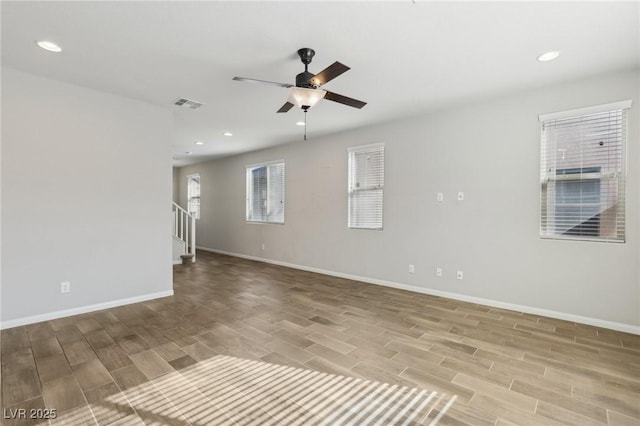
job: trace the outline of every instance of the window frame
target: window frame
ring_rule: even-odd
[[[383,231],[384,227],[384,197],[385,175],[385,161],[386,153],[385,142],[355,146],[347,148],[347,229]],[[352,181],[353,177],[358,172],[353,170],[354,165],[355,155],[367,153],[368,152],[381,152],[382,156],[381,179],[381,184],[357,189]],[[381,193],[380,197],[379,212],[380,222],[379,226],[369,224],[359,225],[355,224],[356,218],[352,216],[354,207],[353,204],[356,194],[365,192],[366,191],[378,191]]]
[[[200,173],[194,173],[187,176],[187,212],[193,216],[198,221],[201,217],[201,204],[202,182]],[[198,187],[198,191],[199,195],[196,197],[191,197],[191,180],[195,177],[197,177]],[[197,210],[194,215],[192,212],[192,199],[198,199],[197,206]]]
[[[558,112],[539,115],[540,127],[540,206],[539,235],[540,239],[614,243],[625,243],[627,230],[626,207],[626,188],[628,132],[628,112],[632,104],[631,100],[616,102]],[[581,159],[580,164],[561,168],[549,159],[547,151],[554,148],[556,142],[551,143],[547,138],[545,125],[567,119],[571,120],[586,119],[585,129],[589,130],[588,116],[596,114],[616,113],[620,110],[620,144],[619,148],[620,164],[615,170],[607,169],[604,164],[583,164]],[[581,226],[590,226],[587,222],[595,216],[562,233],[553,227],[553,221],[565,216],[556,214],[557,208],[563,204],[557,202],[558,193],[556,187],[557,183],[584,182],[598,181],[600,185],[598,192],[599,204],[603,206],[603,200],[615,194],[615,218],[613,231],[608,235],[601,236],[602,226],[611,226],[611,221],[601,222],[601,215],[607,211],[602,209],[597,215],[598,236],[582,234],[571,234],[572,230]],[[613,183],[617,186],[614,192],[603,192],[602,188]],[[556,199],[549,205],[550,190],[554,192]],[[589,140],[581,141],[575,145],[582,149]],[[580,201],[580,205],[595,205],[595,203],[587,203]],[[551,174],[551,165],[555,166]],[[550,183],[554,185],[553,189],[550,188]],[[583,149],[588,150],[588,146]]]
[[[246,191],[245,196],[245,219],[246,223],[257,224],[269,224],[284,225],[286,216],[286,164],[284,159],[248,165],[245,166],[245,187]],[[254,199],[253,196],[253,184],[252,175],[253,171],[262,168],[266,168],[266,193],[262,202],[267,202],[265,218],[256,218],[253,212]],[[279,215],[275,217],[270,217],[272,209],[269,205],[271,199],[270,192],[270,175],[269,168],[275,166],[282,165],[282,186],[281,191],[282,195],[281,200],[282,205],[281,220]]]

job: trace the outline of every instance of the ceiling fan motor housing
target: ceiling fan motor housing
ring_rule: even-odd
[[[296,76],[296,87],[310,88],[314,89],[319,87],[310,83],[310,79],[315,76],[312,72],[304,71]]]

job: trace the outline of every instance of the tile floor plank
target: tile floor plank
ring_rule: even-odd
[[[153,350],[146,350],[129,356],[133,362],[138,368],[149,380],[175,371],[172,366]]]
[[[109,372],[98,358],[96,358],[84,363],[72,366],[73,374],[84,392],[88,391],[97,387],[108,384],[112,382],[112,378]]]
[[[69,375],[44,383],[42,391],[45,403],[48,408],[56,409],[59,414],[79,407],[86,406],[86,399],[76,379],[73,375]]]

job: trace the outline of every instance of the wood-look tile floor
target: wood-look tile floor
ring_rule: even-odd
[[[396,386],[426,389],[457,397],[438,425],[640,425],[640,336],[527,314],[434,297],[219,255],[200,251],[196,264],[174,266],[175,296],[1,331],[3,424],[112,425],[212,424],[205,416],[212,386],[184,380],[198,370],[204,378],[213,363],[223,359],[249,360],[344,376]],[[18,409],[57,409],[57,418],[49,421],[6,419]],[[437,408],[419,421],[426,425],[440,414]],[[257,419],[255,424],[279,423]]]

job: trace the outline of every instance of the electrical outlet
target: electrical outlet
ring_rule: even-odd
[[[442,277],[443,273],[443,271],[441,267],[437,267],[436,270],[436,276],[438,277]]]
[[[68,282],[61,282],[60,287],[60,293],[64,294],[65,293],[69,293],[71,290],[70,286],[70,282],[66,281]]]
[[[265,247],[265,243],[262,243],[261,247],[262,248],[260,249],[264,251],[266,246]]]
[[[443,202],[444,198],[444,194],[441,192],[437,192],[436,198],[437,202]]]
[[[457,197],[458,201],[463,201],[464,199],[464,192],[458,192]]]
[[[462,280],[463,278],[463,271],[459,270],[458,269],[456,276],[456,277],[458,280]]]
[[[415,268],[413,264],[409,264],[408,269],[409,273],[413,273],[415,272]]]

